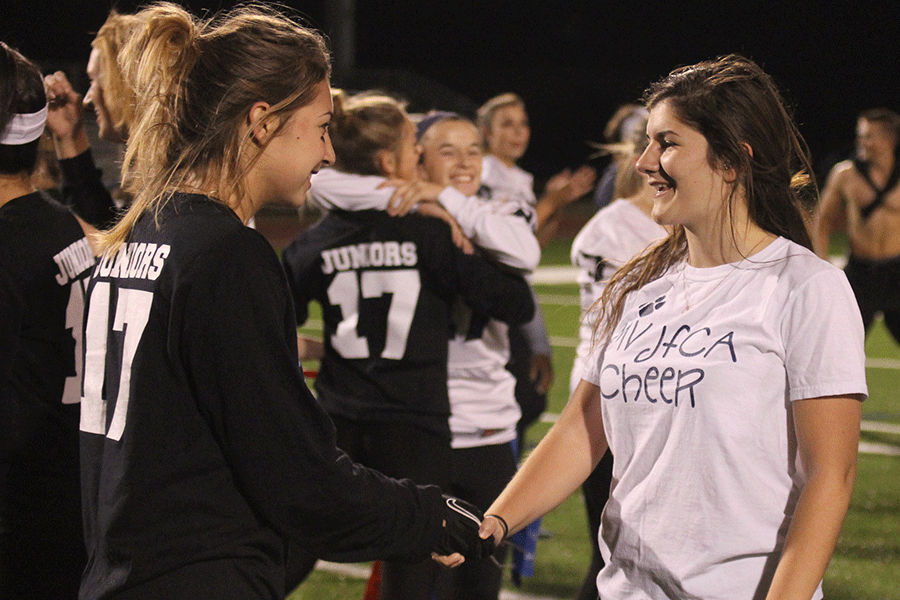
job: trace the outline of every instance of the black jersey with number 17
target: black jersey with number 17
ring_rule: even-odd
[[[506,272],[477,255],[467,255],[453,244],[449,225],[438,219],[414,214],[395,218],[379,210],[334,211],[291,243],[282,256],[295,301],[299,324],[307,319],[307,304],[313,299],[321,304],[326,352],[315,384],[320,403],[332,414],[363,421],[406,421],[449,438],[449,404],[447,386],[448,342],[453,333],[450,310],[455,297],[461,299],[474,313],[516,324],[529,321],[535,309],[527,283],[521,276]]]
[[[334,426],[306,387],[297,359],[296,322],[285,275],[271,246],[256,230],[245,227],[230,209],[201,195],[175,194],[157,215],[145,213],[118,254],[105,255],[94,270],[88,290],[81,437],[85,522],[89,561],[81,589],[82,598],[223,598],[284,598],[284,550],[288,537],[315,555],[345,562],[394,557],[424,559],[441,533],[441,491],[396,481],[354,464],[334,446]]]

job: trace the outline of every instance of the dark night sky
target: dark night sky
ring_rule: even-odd
[[[422,75],[469,98],[476,106],[497,92],[516,91],[526,99],[533,125],[533,142],[522,164],[542,177],[564,166],[578,164],[589,152],[586,140],[599,141],[605,121],[619,103],[637,99],[648,84],[676,67],[730,52],[740,52],[759,62],[774,78],[792,106],[817,162],[822,167],[850,148],[855,116],[861,109],[884,105],[900,111],[900,55],[893,1],[878,2],[801,0],[778,3],[767,0],[716,2],[689,0],[641,0],[553,2],[533,0],[467,1],[357,0],[356,66],[367,69],[400,69]],[[91,34],[103,23],[109,0],[0,0],[0,37],[47,68],[61,61],[86,61]],[[305,14],[314,25],[330,33],[325,0],[287,0],[286,4]],[[184,2],[196,11],[231,6],[230,0],[192,0]],[[121,0],[117,3],[122,11],[132,10],[137,2]]]

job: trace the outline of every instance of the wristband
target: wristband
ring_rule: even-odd
[[[486,514],[485,518],[489,517],[493,517],[499,521],[503,528],[503,535],[501,541],[506,539],[508,535],[509,529],[508,525],[504,518],[496,514]]]

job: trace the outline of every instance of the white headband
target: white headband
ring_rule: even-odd
[[[42,109],[34,113],[21,114],[17,114],[13,116],[5,130],[0,135],[0,144],[5,145],[22,145],[33,141],[39,138],[43,132],[48,112],[46,105]]]

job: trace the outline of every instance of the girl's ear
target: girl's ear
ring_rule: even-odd
[[[272,107],[268,103],[260,101],[253,104],[248,113],[246,125],[250,131],[250,136],[256,146],[263,146],[269,142],[280,124],[280,120],[278,117],[272,118],[267,118]]]
[[[376,160],[380,169],[385,176],[390,177],[396,173],[398,166],[398,162],[395,153],[389,150],[384,149],[378,151],[376,154]]]

